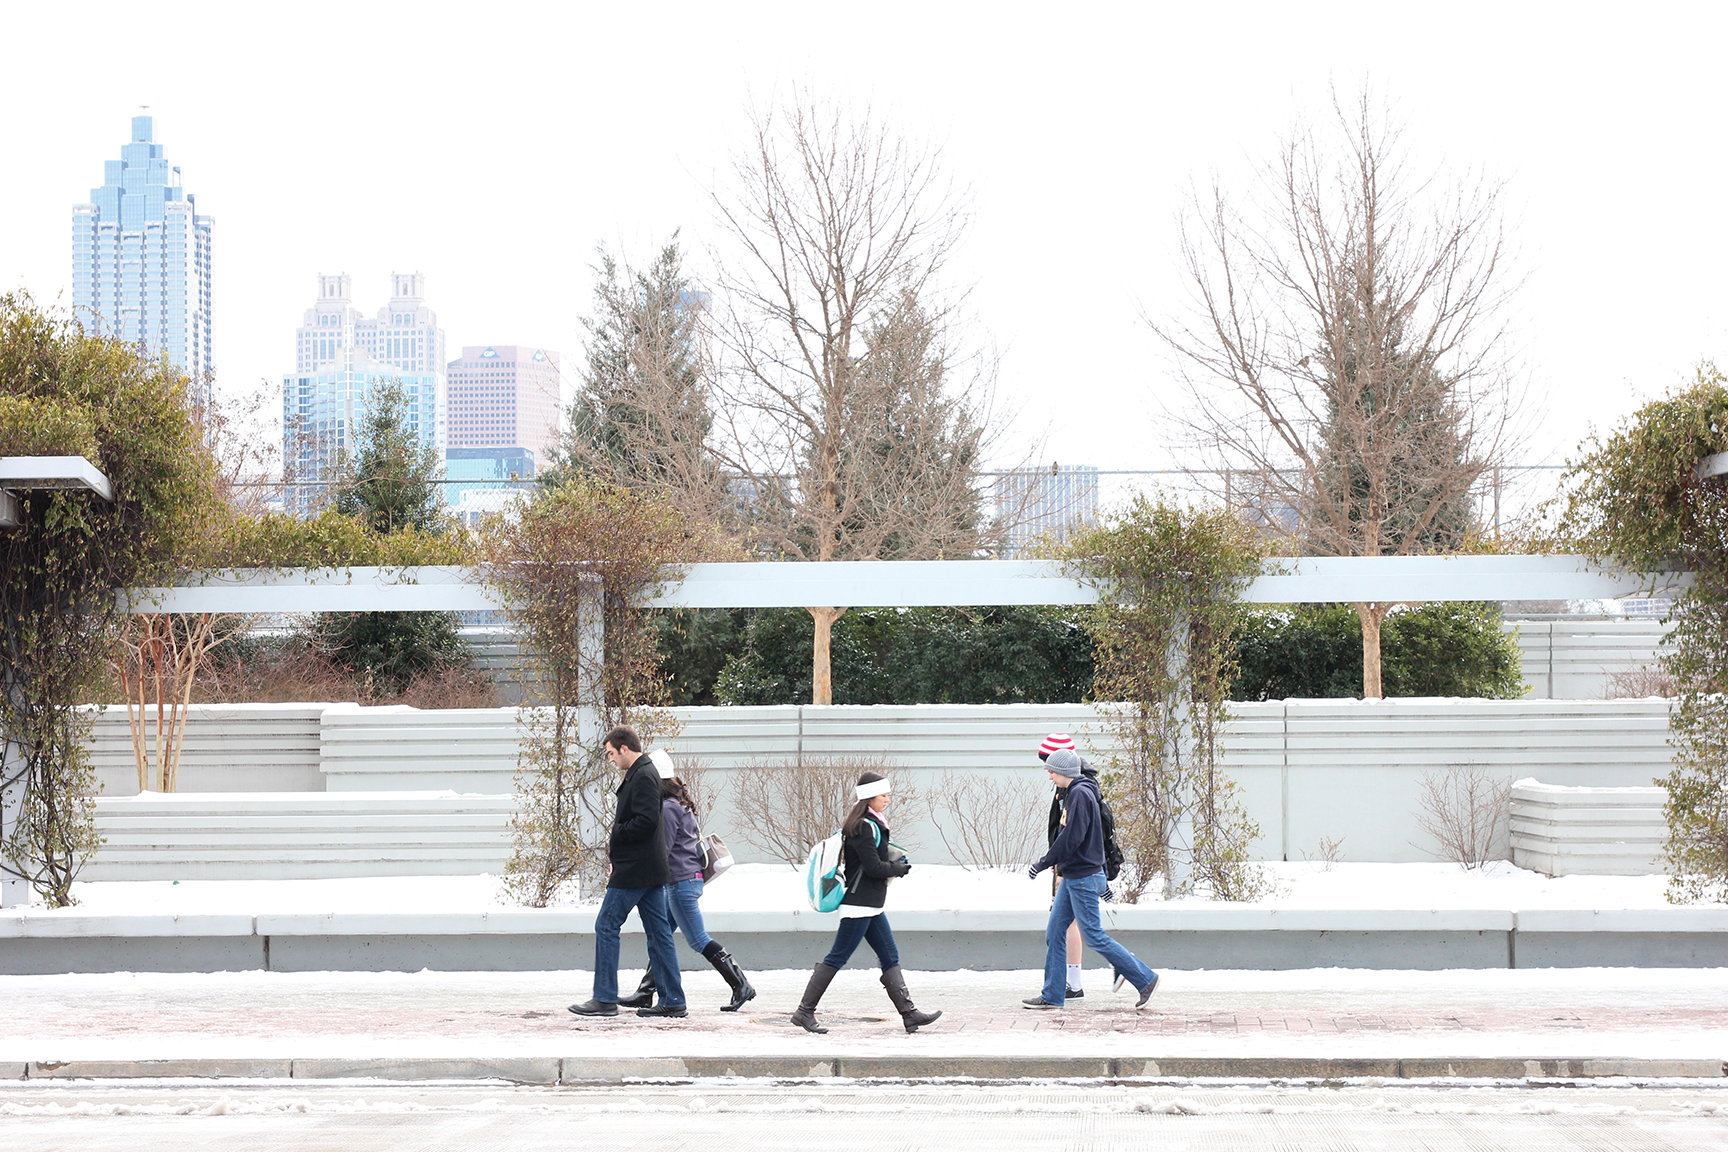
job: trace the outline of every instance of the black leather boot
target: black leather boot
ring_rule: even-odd
[[[651,966],[645,972],[636,992],[627,997],[621,997],[618,1002],[621,1007],[634,1008],[641,1008],[653,1005],[657,989],[654,980]]]
[[[793,1023],[812,1033],[825,1034],[827,1029],[817,1024],[815,1010],[838,970],[823,963],[817,963],[805,990],[800,1004],[791,1017]]]
[[[711,940],[702,954],[723,978],[731,989],[732,995],[730,1003],[722,1007],[721,1011],[736,1012],[744,1004],[756,996],[756,991],[735,961],[719,942]]]
[[[892,1002],[901,1017],[906,1031],[912,1033],[938,1019],[942,1014],[941,1010],[931,1013],[919,1011],[913,1004],[900,967],[897,965],[882,972],[880,979]]]

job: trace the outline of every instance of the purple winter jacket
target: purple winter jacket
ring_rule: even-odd
[[[700,877],[702,865],[702,856],[698,840],[697,824],[693,814],[674,798],[664,797],[662,802],[664,827],[671,884]]]

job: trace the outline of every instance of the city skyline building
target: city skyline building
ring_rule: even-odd
[[[557,441],[562,406],[560,353],[549,349],[501,344],[462,347],[461,357],[448,363],[448,427],[446,445],[449,450],[521,448],[537,461],[544,461]]]
[[[207,402],[213,375],[212,289],[211,282],[213,217],[197,213],[195,196],[183,188],[181,169],[168,163],[163,145],[155,142],[153,116],[142,115],[131,118],[131,140],[122,146],[120,159],[105,161],[103,186],[92,188],[89,202],[74,204],[72,224],[73,307],[75,317],[96,334],[139,346],[153,358],[164,354],[191,379],[195,398]]]
[[[392,273],[392,296],[374,317],[366,317],[353,305],[350,275],[318,275],[318,299],[305,313],[295,338],[296,370],[283,378],[283,457],[287,481],[304,483],[290,489],[290,506],[298,512],[320,506],[339,458],[352,447],[369,402],[380,386],[399,380],[407,398],[407,422],[421,445],[444,450],[445,382],[440,368],[445,338],[435,313],[424,304],[424,277],[419,273]]]
[[[1099,508],[1099,469],[1089,465],[1061,465],[1053,463],[1047,468],[1015,470],[1000,475],[995,482],[997,513],[1010,521],[1003,544],[1007,555],[1016,555],[1046,539],[1061,543],[1080,529],[1097,524]]]

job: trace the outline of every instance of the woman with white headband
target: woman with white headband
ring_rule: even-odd
[[[909,1034],[939,1018],[941,1011],[925,1013],[915,1008],[900,969],[897,947],[884,910],[888,880],[908,874],[912,865],[891,845],[889,830],[881,815],[888,803],[891,782],[879,774],[867,771],[859,778],[854,804],[841,828],[844,836],[843,869],[847,890],[839,910],[841,920],[830,953],[816,966],[791,1021],[814,1034],[828,1031],[817,1023],[815,1010],[838,970],[845,965],[861,941],[868,941],[882,966],[881,982]]]

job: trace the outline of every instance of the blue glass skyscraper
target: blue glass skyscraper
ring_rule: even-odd
[[[195,397],[207,400],[211,375],[211,217],[197,214],[195,197],[182,189],[180,168],[168,165],[162,145],[153,142],[153,117],[132,117],[131,141],[121,147],[121,159],[105,161],[103,186],[92,189],[90,203],[76,204],[73,210],[73,302],[76,315],[91,332],[140,345],[151,357],[164,354],[191,378]]]

